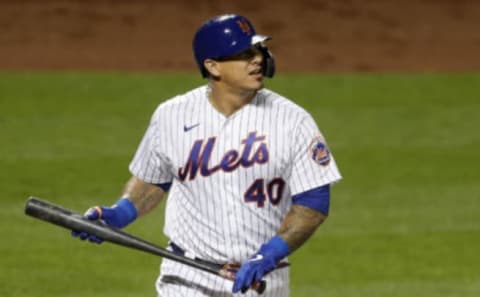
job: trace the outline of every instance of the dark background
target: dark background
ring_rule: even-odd
[[[474,71],[480,69],[480,1],[468,0],[340,0],[323,1],[305,0],[284,0],[270,1],[248,0],[239,1],[201,0],[150,1],[146,0],[129,1],[123,0],[42,1],[0,0],[0,69],[79,69],[152,71],[195,70],[191,49],[191,40],[195,31],[202,22],[215,15],[231,12],[243,14],[253,22],[258,32],[273,36],[270,46],[277,58],[278,66],[281,71],[334,72],[358,72],[373,71],[396,72]]]

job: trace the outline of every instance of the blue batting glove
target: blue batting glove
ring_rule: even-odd
[[[286,242],[280,236],[275,236],[267,243],[262,245],[259,251],[252,257],[242,265],[236,274],[232,291],[234,293],[240,292],[244,293],[251,287],[253,283],[260,281],[264,276],[278,266],[278,262],[289,254],[289,248]]]
[[[129,199],[125,198],[121,198],[111,207],[101,207],[97,206],[89,208],[85,213],[84,216],[86,218],[93,221],[98,220],[102,220],[109,226],[118,228],[122,228],[126,226],[132,222],[137,218],[137,211],[133,203]],[[89,234],[85,232],[81,232],[72,230],[72,236],[79,237],[82,241],[87,239],[91,242],[99,244],[103,242],[103,239],[97,237],[97,236]]]

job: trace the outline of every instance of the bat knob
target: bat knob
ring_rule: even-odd
[[[262,280],[258,282],[255,282],[252,286],[253,289],[259,294],[263,294],[266,288],[266,281]]]

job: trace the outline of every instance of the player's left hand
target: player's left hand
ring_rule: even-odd
[[[262,245],[259,251],[252,257],[242,265],[236,274],[232,291],[234,293],[240,292],[244,293],[251,287],[253,283],[258,282],[267,274],[278,266],[278,262],[289,254],[289,249],[287,243],[280,237],[275,235],[268,243]]]

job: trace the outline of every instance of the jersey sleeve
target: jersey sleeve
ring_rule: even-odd
[[[339,181],[341,176],[331,152],[327,145],[325,138],[321,133],[311,115],[306,115],[298,124],[294,133],[293,141],[292,158],[293,162],[291,175],[289,181],[290,190],[292,196],[316,188]]]
[[[158,108],[153,116],[147,129],[129,166],[129,169],[132,174],[138,178],[148,183],[157,184],[162,184],[171,183],[173,179],[173,175],[171,170],[171,165],[168,158],[166,156],[162,151],[162,141],[165,141],[165,137],[161,134],[161,115]]]

